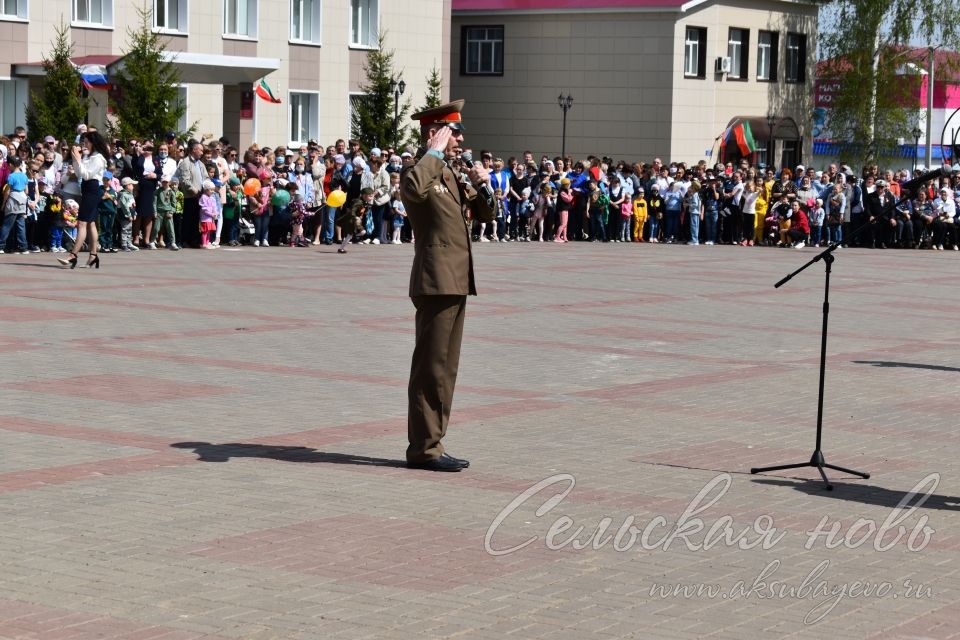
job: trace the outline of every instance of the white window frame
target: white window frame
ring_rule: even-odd
[[[355,98],[363,97],[368,94],[358,91],[352,91],[348,93],[347,125],[346,131],[347,131],[346,139],[353,138],[353,128],[354,111],[353,102]]]
[[[464,46],[463,50],[464,54],[463,71],[464,75],[503,75],[505,30],[504,25],[466,25],[463,30]],[[472,39],[468,37],[471,30],[484,30],[483,37]],[[483,63],[484,46],[489,46],[489,66],[485,67]],[[500,38],[491,37],[490,31],[500,30]],[[476,59],[472,61],[471,56],[472,45],[475,45]],[[499,61],[499,69],[496,67]]]
[[[700,68],[699,70],[700,53],[699,49],[700,45],[700,28],[687,26],[685,30],[684,67],[684,76],[695,78],[702,76]]]
[[[29,0],[0,0],[0,21],[28,22],[29,12]],[[11,13],[6,13],[6,4],[12,1],[16,6],[15,12]]]
[[[308,90],[290,90],[288,93],[288,116],[287,129],[289,136],[288,146],[297,146],[307,144],[310,139],[319,139],[319,92]],[[295,139],[294,132],[294,96],[305,96],[309,97],[307,117],[308,118],[306,139],[300,140]],[[302,101],[298,100],[298,106]],[[302,116],[302,107],[300,116]]]
[[[728,44],[727,55],[730,59],[730,70],[727,76],[730,79],[742,80],[746,78],[741,75],[743,57],[744,53],[744,41],[743,34],[745,30],[741,28],[731,27],[728,32]]]
[[[8,76],[0,78],[0,130],[13,131],[16,126],[24,125],[29,92],[28,79],[12,78]]]
[[[801,48],[801,43],[805,37],[805,34],[793,32],[788,32],[786,38],[786,52],[784,80],[788,83],[799,83],[806,82],[806,60],[802,59]],[[791,70],[791,58],[796,63]],[[803,69],[803,80],[800,79],[801,69]],[[791,39],[795,44],[791,47]]]
[[[178,94],[178,99],[183,101],[184,109],[183,114],[176,124],[177,130],[179,132],[185,132],[189,127],[189,85],[183,84],[177,84]]]
[[[770,81],[772,76],[771,76],[773,57],[773,32],[760,30],[758,34],[757,57],[757,80]],[[766,37],[767,42],[763,42]]]
[[[152,0],[153,8],[153,18],[154,32],[166,34],[187,34],[189,29],[189,0]],[[165,24],[161,26],[158,19],[161,14],[157,6],[159,2],[163,2],[167,8],[173,6],[177,6],[177,24],[173,26]],[[163,17],[165,23],[168,16],[168,15]]]
[[[373,50],[377,49],[380,19],[379,0],[350,0],[348,29],[349,27],[349,32],[348,36],[349,48],[356,49],[368,49]],[[354,28],[355,16],[360,11],[362,21],[362,7],[366,7],[368,16],[372,16],[367,23],[367,42],[354,38],[354,32],[359,30]]]
[[[289,43],[313,45],[322,46],[322,0],[290,0],[290,26]],[[301,25],[299,34],[297,33],[298,27],[294,20],[295,8],[300,6],[301,23],[303,20],[304,6],[309,4],[310,14],[309,18],[312,31],[311,38],[302,38],[303,29]]]
[[[72,19],[71,26],[83,28],[113,29],[113,0],[71,0]],[[89,20],[92,7],[96,4],[100,5],[101,18],[99,22]],[[86,7],[88,15],[86,20],[80,19],[78,8],[80,5]]]
[[[223,0],[223,30],[222,37],[226,39],[249,40],[257,40],[258,34],[258,11],[259,0]],[[238,8],[242,4],[246,4],[246,33],[240,33],[240,15],[237,16],[237,26],[234,31],[230,31],[230,6],[235,4]]]

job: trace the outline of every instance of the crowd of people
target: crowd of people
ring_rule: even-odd
[[[3,223],[0,232],[0,253],[71,252],[73,258],[60,261],[75,267],[75,253],[86,247],[91,253],[90,266],[99,266],[98,253],[246,245],[302,247],[338,242],[343,253],[351,243],[396,244],[415,241],[399,193],[399,173],[405,164],[414,162],[416,150],[362,149],[358,141],[342,139],[325,148],[313,141],[295,148],[251,146],[241,152],[225,138],[181,141],[172,132],[159,140],[106,141],[94,130],[80,124],[75,140],[60,141],[49,135],[32,143],[23,127],[0,139],[0,186],[3,190]],[[481,150],[479,160],[490,173],[497,211],[492,223],[471,223],[474,242],[576,241],[796,247],[819,246],[836,240],[846,247],[958,249],[954,219],[960,172],[930,183],[895,206],[910,171],[883,171],[867,165],[858,176],[848,166],[757,168],[744,160],[720,164],[671,162],[634,163],[590,156],[586,159],[535,157],[530,151],[506,160]]]

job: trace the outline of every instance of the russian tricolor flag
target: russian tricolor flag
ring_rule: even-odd
[[[88,90],[93,89],[108,90],[110,86],[107,75],[107,70],[105,65],[95,64],[88,64],[77,67],[80,75],[82,83]]]

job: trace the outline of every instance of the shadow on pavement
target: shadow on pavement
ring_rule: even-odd
[[[831,477],[831,483],[834,487],[834,491],[825,491],[823,482],[819,479],[797,480],[758,478],[753,481],[759,484],[787,487],[811,495],[891,508],[895,508],[910,494],[909,500],[904,503],[904,507],[917,505],[923,500],[920,509],[955,510],[960,512],[960,497],[936,494],[916,493],[911,494],[907,491],[892,490],[877,486],[856,483],[836,482]]]
[[[343,464],[373,466],[407,468],[406,462],[402,461],[347,454],[319,451],[310,447],[266,445],[254,443],[228,443],[216,444],[205,442],[180,442],[171,444],[172,448],[193,449],[198,456],[198,460],[206,462],[226,462],[233,458],[263,458],[286,462]]]
[[[954,372],[960,372],[960,368],[937,365],[933,365],[917,363],[894,362],[888,361],[865,361],[860,360],[851,362],[858,364],[866,364],[878,367],[885,367],[889,368],[894,367],[922,369],[939,371]]]

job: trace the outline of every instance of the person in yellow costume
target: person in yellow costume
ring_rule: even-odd
[[[643,234],[644,228],[647,218],[647,202],[645,196],[644,188],[641,185],[634,196],[633,205],[633,222],[632,237],[634,242],[643,242]]]

